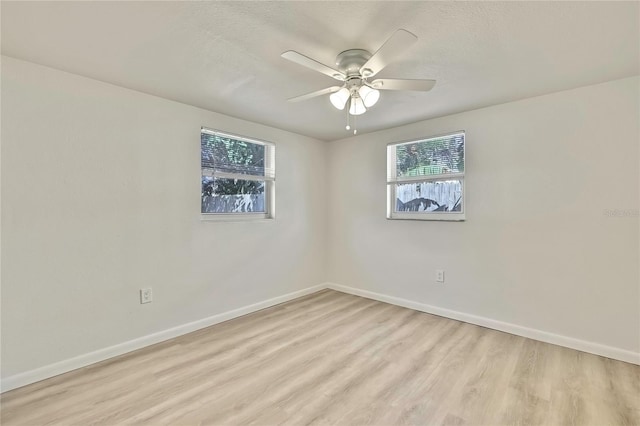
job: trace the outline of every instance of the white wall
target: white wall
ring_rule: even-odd
[[[326,144],[312,139],[2,56],[2,276],[2,374],[4,378],[327,281],[332,282],[636,352],[640,351],[639,217],[605,217],[604,209],[634,210],[639,208],[640,78],[625,79],[450,116]],[[462,223],[386,221],[386,143],[454,131],[467,131],[467,221]],[[277,144],[277,220],[252,223],[201,222],[199,212],[199,133],[200,125],[273,141]],[[154,303],[139,305],[138,289],[153,286]],[[446,269],[446,285],[433,284],[433,270]]]
[[[336,141],[330,144],[328,206],[330,229],[328,260],[330,281],[352,287],[634,352],[640,352],[639,219],[637,215],[639,204],[640,79],[635,77],[519,101]],[[466,129],[466,223],[385,220],[386,143],[446,133]],[[632,210],[629,217],[607,217],[604,209]],[[446,285],[434,284],[434,269],[446,269]]]
[[[165,329],[325,282],[325,172],[326,144],[309,138],[6,57],[2,59],[2,378],[7,377]],[[277,219],[255,223],[204,222],[200,220],[200,126],[204,126],[275,142],[277,169]],[[153,286],[154,303],[139,305],[138,289]]]

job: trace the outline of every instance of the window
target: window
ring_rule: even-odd
[[[391,219],[446,220],[464,220],[465,135],[463,131],[457,133],[412,141],[389,144],[387,148],[387,180],[388,198],[387,217]]]
[[[275,147],[272,143],[250,139],[213,130],[201,128],[201,212],[205,218],[228,218],[241,219],[270,218],[274,217]]]

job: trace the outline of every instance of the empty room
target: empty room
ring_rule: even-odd
[[[0,424],[5,425],[542,425],[640,426],[640,1],[617,2],[105,1],[1,1],[1,151],[1,361]]]

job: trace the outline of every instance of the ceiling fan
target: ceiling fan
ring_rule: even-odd
[[[436,83],[436,80],[414,79],[380,79],[370,80],[417,41],[417,36],[403,29],[398,29],[373,55],[365,49],[349,49],[338,54],[335,61],[336,69],[330,67],[293,50],[283,52],[282,57],[293,62],[324,74],[344,83],[340,86],[334,86],[288,99],[291,102],[303,101],[314,97],[330,94],[330,100],[334,107],[343,111],[349,102],[347,120],[349,115],[362,115],[369,108],[376,104],[380,96],[380,90],[430,91]],[[346,130],[350,129],[348,121]]]

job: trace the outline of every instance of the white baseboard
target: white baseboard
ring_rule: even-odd
[[[4,392],[52,377],[151,345],[254,312],[316,292],[326,288],[424,312],[481,326],[540,341],[635,364],[640,365],[640,353],[582,340],[469,314],[433,306],[418,302],[333,283],[325,283],[253,304],[165,330],[45,366],[4,378],[0,382],[0,390]]]
[[[327,287],[334,290],[420,311],[485,327],[536,340],[614,359],[640,365],[640,353],[560,335],[526,327],[469,314],[433,306],[418,302],[333,283],[326,283]]]
[[[95,351],[8,377],[1,380],[0,385],[1,392],[7,391],[49,378],[148,346],[235,318],[288,301],[328,288],[326,284],[321,284],[250,305],[212,316],[148,335]]]

